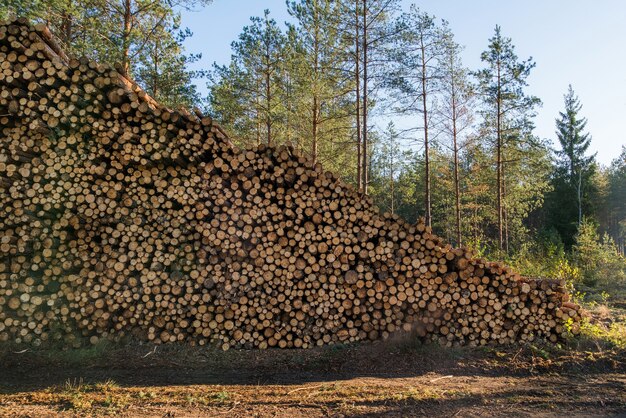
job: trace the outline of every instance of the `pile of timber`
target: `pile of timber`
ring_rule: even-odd
[[[384,339],[396,332],[410,332],[445,345],[503,343],[541,339],[556,341],[579,326],[580,308],[569,301],[562,281],[524,279],[507,267],[474,257],[467,249],[452,249],[421,223],[411,225],[396,216],[379,213],[370,200],[288,147],[236,150],[216,123],[199,112],[166,109],[110,66],[66,56],[46,28],[18,20],[0,25],[0,341],[34,344],[57,342],[70,346],[128,335],[160,343],[184,341],[194,344],[217,344],[224,348],[308,347],[341,342]]]

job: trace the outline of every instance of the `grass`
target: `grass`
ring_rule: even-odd
[[[600,347],[609,348],[626,349],[626,322],[622,321],[618,321],[605,324],[599,321],[593,321],[587,318],[583,320],[580,329],[581,333],[580,334],[579,341],[582,345],[595,344]]]

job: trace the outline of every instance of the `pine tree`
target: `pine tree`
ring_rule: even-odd
[[[253,140],[258,145],[262,142],[269,146],[284,142],[284,129],[278,126],[281,120],[282,108],[281,97],[284,93],[283,67],[284,63],[286,39],[275,20],[270,18],[269,11],[265,10],[263,17],[251,17],[251,24],[243,28],[238,40],[232,43],[233,53],[230,66],[214,66],[210,88],[210,107],[215,116],[222,118],[226,126],[244,146],[249,146]],[[245,119],[252,119],[254,123],[250,123]],[[253,108],[253,114],[248,110]]]
[[[399,0],[340,0],[342,16],[339,23],[340,31],[345,39],[344,58],[343,64],[347,73],[353,77],[354,107],[354,131],[357,159],[357,188],[367,195],[370,182],[369,178],[373,156],[367,154],[370,147],[368,136],[372,129],[371,118],[383,77],[387,70],[385,51],[394,35],[392,25],[393,17],[398,9]]]
[[[158,77],[147,77],[147,67],[154,67],[155,61],[158,67],[168,66],[168,70],[162,72],[159,78],[176,97],[171,98],[170,103],[189,105],[190,101],[197,99],[191,80],[195,74],[184,67],[195,58],[191,55],[184,55],[180,45],[179,10],[209,4],[211,0],[48,0],[8,0],[0,6],[0,18],[19,16],[47,24],[60,41],[64,50],[71,56],[86,56],[103,63],[118,64],[117,69],[129,77],[140,79],[140,85],[147,90],[154,86],[154,81]],[[170,78],[167,84],[164,80],[165,73],[179,76]],[[143,82],[149,79],[153,83],[151,87]],[[144,78],[137,73],[142,68]]]
[[[431,124],[431,114],[434,98],[440,77],[440,62],[444,54],[445,49],[444,32],[436,23],[435,17],[420,11],[416,6],[412,5],[410,11],[402,15],[398,24],[399,39],[392,56],[397,66],[392,72],[391,79],[389,83],[394,91],[399,104],[401,113],[405,114],[418,113],[421,117],[421,127],[423,134],[424,156],[424,207],[426,224],[430,226],[432,222],[430,148],[432,139]]]
[[[487,66],[475,74],[478,79],[484,106],[485,123],[491,133],[495,149],[497,224],[498,248],[502,250],[506,248],[506,222],[507,216],[506,197],[506,168],[508,161],[507,150],[511,147],[516,147],[521,141],[532,139],[530,132],[533,127],[531,119],[534,115],[534,108],[542,102],[536,97],[527,95],[524,90],[527,85],[527,79],[535,65],[531,58],[521,62],[515,53],[511,38],[503,37],[500,27],[496,26],[494,36],[489,39],[488,49],[481,54],[481,59]]]
[[[162,32],[162,36],[156,36],[147,43],[140,56],[137,64],[136,77],[135,81],[139,84],[144,86],[148,94],[165,105],[175,109],[180,107],[191,108],[199,106],[201,99],[193,80],[207,76],[204,71],[189,71],[188,65],[200,59],[202,54],[184,54],[183,41],[192,35],[189,29],[180,29],[180,16],[176,16],[174,20],[166,26],[161,26],[157,29]]]
[[[290,73],[294,78],[297,100],[293,116],[300,121],[298,134],[306,141],[309,155],[313,165],[320,163],[326,168],[340,168],[346,165],[346,152],[352,127],[349,117],[353,108],[349,96],[351,90],[350,82],[352,78],[341,66],[343,52],[346,47],[345,37],[341,36],[340,20],[341,16],[341,4],[330,0],[303,0],[288,3],[288,11],[297,23],[290,26],[292,31],[297,34],[296,54],[292,60]],[[355,164],[348,164],[351,168]]]
[[[260,117],[261,111],[258,101],[259,93],[257,91],[258,85],[242,65],[234,58],[228,65],[220,65],[214,64],[213,68],[209,75],[209,91],[208,104],[210,114],[219,121],[228,132],[230,137],[237,145],[245,147],[251,145],[251,141],[255,141],[258,146],[261,142],[261,121]]]
[[[393,122],[389,122],[380,140],[375,144],[372,164],[372,182],[375,184],[373,197],[381,208],[393,214],[397,212],[399,198],[396,187],[397,180],[404,167],[405,154],[401,150],[399,134]]]
[[[473,124],[474,116],[472,108],[475,102],[475,93],[468,76],[470,71],[462,65],[460,54],[463,48],[454,41],[451,31],[444,32],[445,40],[445,54],[441,61],[441,78],[440,82],[441,98],[436,110],[442,133],[448,140],[448,148],[452,153],[452,165],[453,191],[455,199],[454,208],[455,240],[457,245],[462,245],[462,233],[461,188],[460,161],[463,150],[470,142],[471,134],[470,130]]]

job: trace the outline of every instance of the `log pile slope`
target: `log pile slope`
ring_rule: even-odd
[[[355,190],[288,147],[239,150],[232,145],[220,127],[198,111],[173,110],[163,107],[112,67],[66,56],[47,28],[18,20],[0,24],[0,341],[39,345],[48,341],[70,346],[128,335],[160,343],[183,341],[193,344],[216,344],[224,348],[310,347],[325,344],[384,339],[396,332],[409,332],[445,345],[503,343],[544,339],[555,342],[579,326],[581,309],[570,301],[561,281],[524,279],[506,266],[476,258],[468,250],[451,248],[421,223],[411,225],[396,216],[378,213],[370,199],[359,195]]]

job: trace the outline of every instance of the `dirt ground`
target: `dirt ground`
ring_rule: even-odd
[[[589,347],[562,348],[533,345],[507,347],[446,349],[433,345],[422,345],[407,337],[399,340],[306,350],[220,351],[213,348],[141,345],[136,343],[98,346],[94,348],[68,351],[0,349],[0,416],[21,417],[68,417],[101,416],[145,417],[384,417],[436,416],[457,417],[553,417],[626,416],[626,354],[624,350]]]

